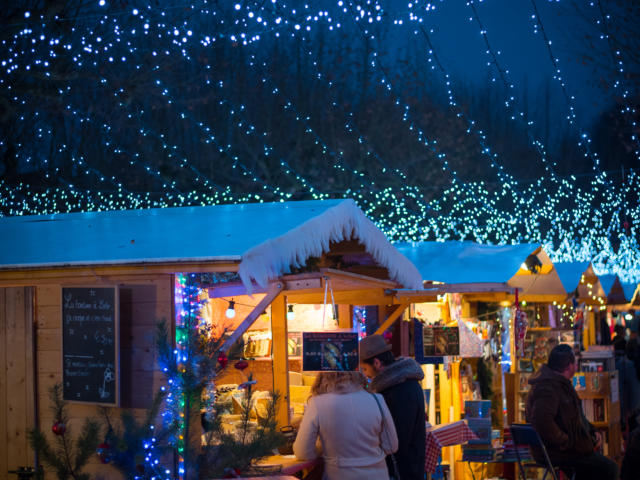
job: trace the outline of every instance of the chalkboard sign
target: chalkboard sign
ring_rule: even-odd
[[[357,370],[359,365],[358,344],[358,334],[355,332],[303,332],[302,337],[302,345],[303,371],[353,371]]]
[[[118,349],[117,292],[115,287],[75,287],[62,289],[63,367],[63,396],[65,400],[113,405],[118,405]]]

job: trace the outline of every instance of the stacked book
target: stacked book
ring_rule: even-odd
[[[492,426],[491,425],[491,402],[487,400],[482,400],[478,401],[465,401],[465,416],[468,425],[478,438],[474,439],[468,441],[467,445],[463,446],[463,461],[476,462],[485,462],[494,460],[496,451],[492,448],[491,441]]]
[[[532,461],[532,458],[530,450],[528,446],[518,445],[520,446],[515,445],[511,437],[509,429],[505,427],[504,434],[504,439],[503,448],[501,454],[500,459],[505,462],[516,462],[519,455],[520,461]]]

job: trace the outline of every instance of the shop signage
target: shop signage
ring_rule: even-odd
[[[424,325],[420,320],[414,318],[414,344],[415,358],[418,363],[425,364],[442,364],[444,361],[444,356],[456,356],[460,355],[460,337],[458,327],[448,327]]]
[[[62,349],[63,375],[63,396],[65,400],[113,405],[118,403],[118,353],[117,291],[115,287],[74,287],[72,288],[62,288],[62,319],[63,341]]]
[[[302,345],[303,371],[353,371],[357,370],[359,365],[358,346],[358,334],[355,332],[302,332]]]

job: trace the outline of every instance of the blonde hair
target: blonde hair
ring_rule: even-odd
[[[357,391],[363,389],[366,381],[364,375],[358,371],[350,371],[346,372],[320,372],[316,377],[316,379],[311,389],[311,396],[315,396],[327,393],[347,393]]]

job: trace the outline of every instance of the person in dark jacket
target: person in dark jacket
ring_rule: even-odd
[[[360,368],[365,375],[372,380],[370,384],[371,390],[383,395],[392,416],[397,433],[399,446],[395,456],[399,476],[401,480],[423,480],[425,475],[425,449],[426,427],[424,393],[419,382],[425,377],[415,359],[401,357],[396,359],[391,352],[391,346],[379,335],[370,335],[360,341]],[[386,460],[391,478],[395,475],[392,459],[389,455]]]
[[[618,351],[620,350],[624,352],[626,349],[627,341],[625,338],[625,327],[617,323],[614,327],[614,332],[615,334],[611,341],[614,346],[614,350]]]
[[[594,451],[599,447],[601,439],[594,426],[589,423],[583,413],[581,401],[576,392],[571,381],[576,371],[576,360],[572,348],[561,343],[551,350],[547,364],[542,366],[529,380],[531,389],[527,397],[525,414],[527,420],[539,434],[548,452],[551,461],[554,466],[559,467],[569,475],[575,472],[575,480],[596,479],[618,479],[618,466],[614,461]],[[544,463],[544,459],[540,452],[533,450],[534,456],[537,461]]]
[[[622,463],[620,480],[637,480],[640,470],[640,426],[638,419],[640,416],[640,409],[635,409],[629,417],[629,439]]]

